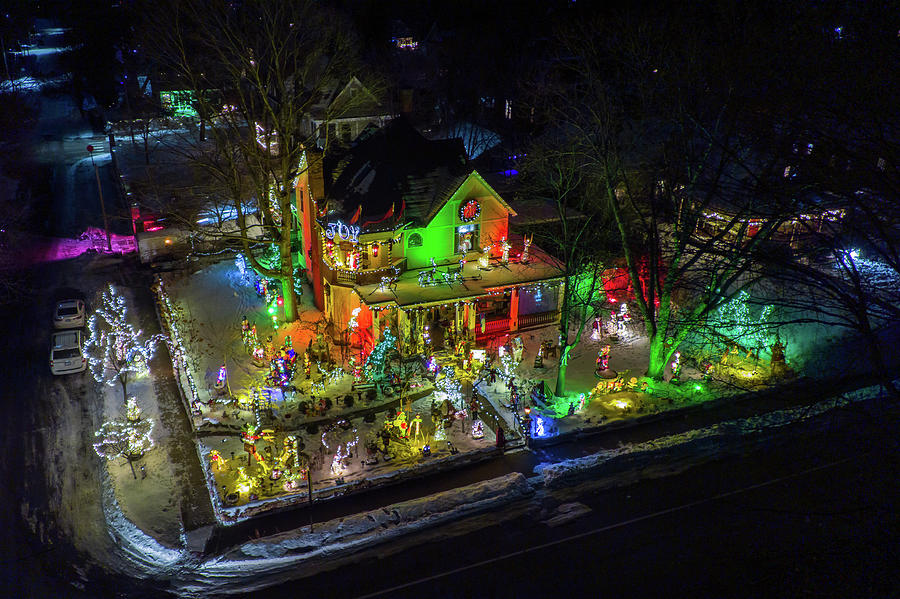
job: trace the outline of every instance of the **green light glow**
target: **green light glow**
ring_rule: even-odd
[[[757,317],[751,315],[749,306],[750,296],[748,292],[742,290],[731,300],[720,307],[718,311],[718,321],[713,325],[723,334],[731,338],[748,350],[756,350],[765,349],[770,345],[771,336],[766,328],[773,309],[771,305],[764,306]]]

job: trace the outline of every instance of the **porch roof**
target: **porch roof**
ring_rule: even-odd
[[[463,281],[425,286],[418,285],[419,272],[432,270],[428,268],[407,271],[401,274],[396,284],[382,291],[380,284],[356,285],[354,290],[366,306],[380,308],[396,307],[407,308],[439,304],[488,296],[506,288],[562,280],[564,275],[562,264],[535,246],[529,248],[529,263],[522,263],[517,259],[522,250],[521,237],[517,245],[514,240],[509,263],[501,264],[497,258],[491,259],[489,270],[482,270],[477,263],[480,252],[471,252],[462,270]],[[455,271],[458,267],[458,262],[445,261],[436,263],[439,272]]]

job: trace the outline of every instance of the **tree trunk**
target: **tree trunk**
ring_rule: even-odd
[[[649,363],[646,375],[656,381],[663,381],[668,360],[673,353],[673,348],[667,347],[664,335],[656,333],[649,336]]]
[[[572,346],[566,344],[561,347],[558,372],[554,394],[558,397],[565,396],[566,376],[568,359]]]
[[[118,378],[123,390],[123,403],[127,403],[127,373],[121,373]]]

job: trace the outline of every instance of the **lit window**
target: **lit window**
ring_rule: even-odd
[[[480,248],[479,241],[479,225],[475,223],[457,226],[456,241],[456,253],[463,254],[476,249]]]
[[[421,235],[417,233],[414,233],[409,236],[408,241],[408,247],[421,247],[423,242]]]

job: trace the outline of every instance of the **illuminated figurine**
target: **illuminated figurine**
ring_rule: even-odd
[[[509,262],[509,253],[511,248],[511,244],[507,240],[505,236],[501,240],[501,245],[502,251],[501,258],[501,262],[505,264]]]
[[[614,310],[610,310],[610,317],[607,323],[607,333],[610,335],[617,335],[619,330],[618,323],[618,318],[617,314]]]
[[[482,249],[482,253],[478,260],[478,267],[483,270],[489,270],[490,252],[492,246],[484,246]]]
[[[672,376],[670,380],[671,383],[676,383],[680,382],[680,377],[682,366],[680,362],[680,352],[676,351],[674,355],[674,359],[670,366],[671,366]]]
[[[610,345],[604,345],[598,355],[596,363],[597,363],[597,372],[602,372],[608,370],[609,366],[610,352]]]
[[[533,234],[529,236],[525,235],[523,239],[523,251],[520,259],[522,263],[529,263],[529,251],[533,238]]]
[[[224,395],[226,388],[226,384],[227,372],[225,364],[220,367],[214,387],[218,395]]]
[[[706,360],[702,362],[700,367],[702,375],[703,380],[707,382],[711,380],[713,373],[714,364],[710,360]]]
[[[410,429],[415,440],[418,441],[421,434],[421,427],[422,419],[419,413],[416,413],[414,417],[410,423]]]
[[[591,339],[596,340],[600,340],[602,336],[602,329],[603,325],[601,316],[599,312],[594,315],[592,327]]]
[[[250,331],[250,325],[249,321],[246,316],[244,316],[241,325],[241,332],[242,340],[245,346],[248,344]]]

